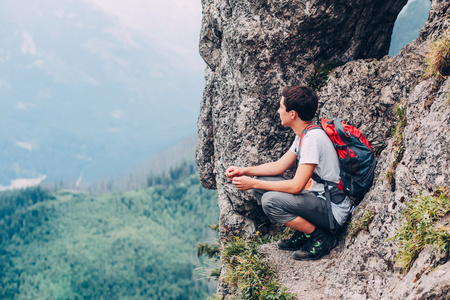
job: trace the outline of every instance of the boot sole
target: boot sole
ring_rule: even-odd
[[[285,248],[279,247],[277,244],[277,246],[279,250],[290,251],[296,251],[301,249],[301,247],[295,248]]]
[[[317,260],[328,254],[329,254],[330,251],[324,251],[320,253],[318,253],[320,254],[315,257],[297,257],[293,256],[293,257],[295,260],[312,261]]]

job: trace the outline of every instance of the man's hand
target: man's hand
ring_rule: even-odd
[[[232,166],[227,169],[225,174],[229,180],[234,180],[232,179],[236,176],[240,176],[245,175],[245,173],[244,168],[240,167]]]
[[[232,184],[239,190],[248,190],[253,188],[253,186],[255,179],[252,178],[247,176],[237,176],[232,178]]]

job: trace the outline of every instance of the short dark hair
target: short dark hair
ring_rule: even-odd
[[[306,121],[311,121],[314,117],[317,110],[318,104],[318,98],[315,92],[306,86],[288,86],[283,89],[282,95],[284,98],[284,104],[288,112],[292,110],[297,112],[301,120]]]

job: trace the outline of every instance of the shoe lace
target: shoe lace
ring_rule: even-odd
[[[297,241],[298,240],[303,238],[304,233],[300,232],[301,231],[296,230],[292,236],[290,237],[289,241],[292,243],[296,243]]]

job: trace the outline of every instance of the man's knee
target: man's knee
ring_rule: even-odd
[[[271,215],[273,210],[279,209],[277,206],[277,202],[278,192],[274,192],[270,191],[264,194],[261,199],[261,203],[263,210],[266,214],[267,215]]]

